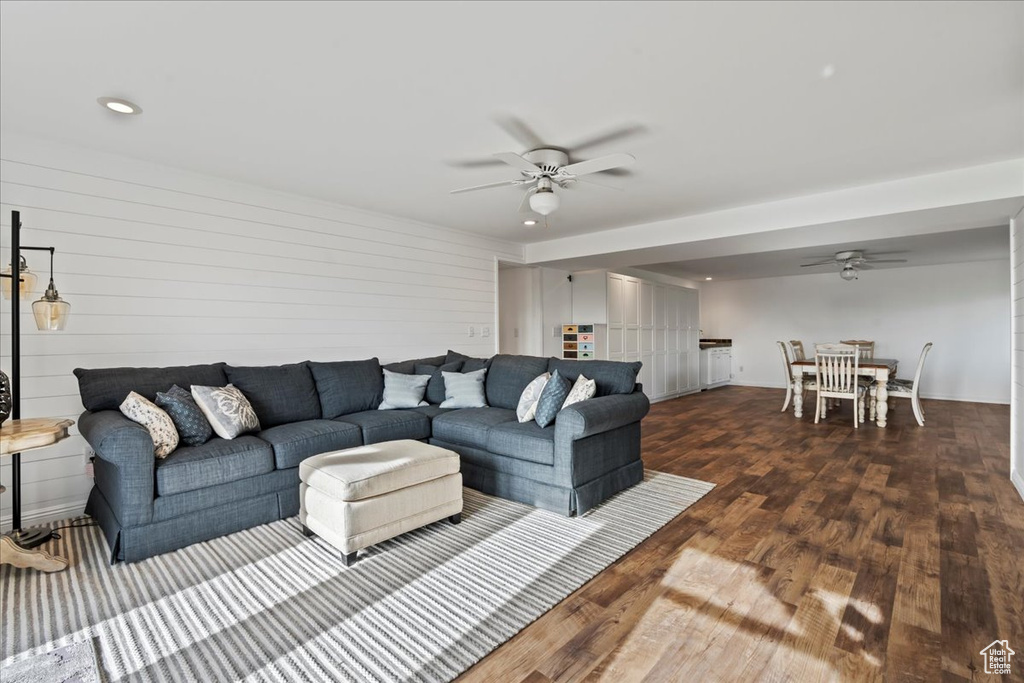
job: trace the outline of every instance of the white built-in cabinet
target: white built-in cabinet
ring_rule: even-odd
[[[607,342],[600,345],[599,350],[607,350],[598,357],[620,361],[641,361],[643,365],[638,379],[650,399],[664,399],[699,390],[701,386],[699,374],[699,302],[697,290],[660,283],[620,274],[598,271],[573,275],[574,318],[607,322],[601,331],[607,335]]]

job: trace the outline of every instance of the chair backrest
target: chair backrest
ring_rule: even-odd
[[[782,341],[776,341],[780,351],[784,368],[784,376],[788,386],[791,381],[791,361],[786,343]]]
[[[846,340],[841,342],[843,344],[857,347],[861,359],[870,359],[874,357],[874,352],[875,342],[867,340]]]
[[[839,344],[822,344],[816,346],[815,362],[816,366],[816,376],[819,394],[827,394],[833,396],[856,396],[858,391],[858,376],[860,356],[857,347]]]
[[[914,388],[918,389],[922,371],[926,358],[934,343],[929,342],[924,345],[921,353],[914,378]]]
[[[793,356],[794,360],[805,360],[806,358],[804,348],[801,340],[792,340],[789,342],[793,351]]]

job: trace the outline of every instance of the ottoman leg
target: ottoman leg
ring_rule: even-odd
[[[346,567],[348,567],[355,563],[357,556],[357,552],[351,552],[353,553],[343,554],[342,556],[343,562]]]
[[[461,512],[453,515],[449,516],[448,520],[449,518],[450,523],[455,524],[459,524],[461,521]]]
[[[302,534],[306,537],[310,537],[314,536],[314,532],[312,532],[309,528],[304,525],[302,525],[301,530],[302,530]]]

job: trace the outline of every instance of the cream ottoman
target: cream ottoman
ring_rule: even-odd
[[[454,524],[461,522],[462,500],[462,481],[459,456],[455,452],[413,440],[402,440],[379,443],[319,454],[302,461],[299,467],[300,483],[300,520],[305,536],[317,535],[341,551],[346,567],[353,563],[359,550],[447,517]]]

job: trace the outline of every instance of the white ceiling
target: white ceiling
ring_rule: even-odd
[[[31,134],[441,225],[530,242],[1012,158],[1024,155],[1024,4],[1017,2],[905,3],[639,3],[550,2],[528,3],[14,2],[0,3],[0,132]],[[529,123],[548,144],[563,145],[630,123],[645,126],[647,133],[588,150],[588,157],[621,150],[638,157],[632,176],[611,179],[625,192],[581,187],[563,192],[563,205],[546,228],[524,229],[516,212],[521,190],[511,187],[452,196],[449,189],[516,177],[501,167],[457,168],[445,162],[525,149],[494,123],[497,115],[513,115]],[[139,102],[142,116],[118,118],[96,105],[95,98],[109,95]],[[826,63],[836,66],[832,79],[820,77]]]
[[[1003,259],[1009,259],[1009,228],[1005,225],[986,228],[838,243],[819,246],[739,254],[727,256],[639,266],[645,270],[700,281],[710,276],[717,281],[839,272],[839,266],[803,267],[803,264],[818,262],[834,256],[836,252],[850,250],[864,251],[866,255],[889,259],[906,259],[907,263],[875,264],[875,269],[896,268]]]

